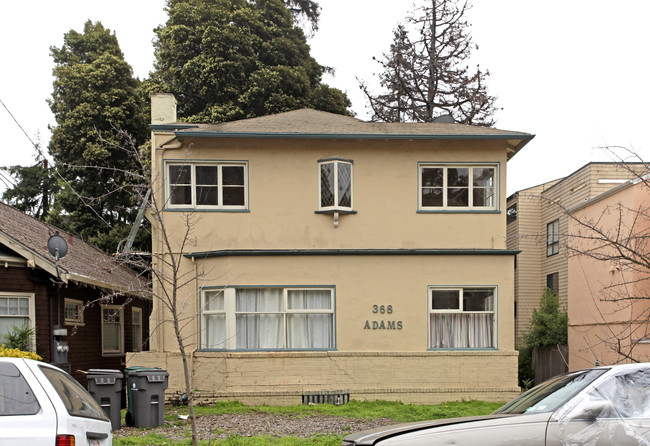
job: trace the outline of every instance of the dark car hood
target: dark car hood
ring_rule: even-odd
[[[344,438],[342,445],[349,446],[369,446],[373,445],[378,441],[397,435],[434,427],[454,425],[471,422],[517,416],[508,414],[493,414],[491,415],[456,418],[442,419],[418,422],[393,425],[355,433],[349,435]]]

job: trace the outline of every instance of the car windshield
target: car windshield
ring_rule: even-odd
[[[70,415],[81,417],[108,420],[102,409],[87,391],[75,380],[68,374],[56,369],[48,367],[40,366],[41,370],[48,379],[60,397]]]
[[[550,379],[524,393],[510,402],[498,409],[494,414],[527,414],[547,412],[552,412],[569,399],[589,385],[592,382],[607,371],[607,369],[597,369],[593,370],[585,370],[564,374]]]

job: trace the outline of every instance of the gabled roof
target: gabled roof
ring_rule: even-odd
[[[68,233],[53,226],[37,220],[5,204],[0,202],[0,246],[6,247],[25,259],[28,267],[37,267],[43,269],[53,276],[57,277],[56,260],[48,253],[47,242],[52,235],[60,235],[68,242],[68,251],[66,256],[58,261],[58,273],[63,281],[72,281],[102,288],[115,292],[143,296],[147,294],[146,282],[138,276],[136,272],[122,265],[115,259],[107,255],[95,247]]]
[[[296,138],[319,139],[410,139],[414,140],[453,139],[489,139],[504,140],[510,148],[511,156],[523,147],[534,135],[520,132],[501,130],[488,127],[439,122],[423,123],[402,123],[368,122],[347,116],[309,109],[301,109],[283,113],[217,124],[195,124],[179,123],[151,125],[153,131],[172,131],[180,141],[190,137],[211,138]]]

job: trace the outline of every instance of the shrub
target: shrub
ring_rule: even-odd
[[[36,353],[24,351],[14,348],[7,348],[4,344],[0,344],[0,357],[7,357],[22,358],[38,360],[42,360],[42,358],[38,355]]]
[[[35,328],[31,328],[27,325],[17,326],[14,325],[10,331],[4,336],[7,348],[12,349],[16,349],[28,352],[32,350],[32,339],[35,335],[36,331]]]

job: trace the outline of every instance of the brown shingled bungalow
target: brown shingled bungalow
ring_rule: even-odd
[[[0,344],[13,326],[27,325],[36,329],[35,350],[43,359],[70,371],[76,379],[85,384],[85,375],[81,372],[92,368],[123,369],[126,352],[148,350],[149,317],[152,306],[148,285],[136,272],[122,265],[114,258],[74,236],[33,218],[5,204],[0,203]],[[58,261],[48,253],[48,239],[57,234],[67,242],[67,255]]]

